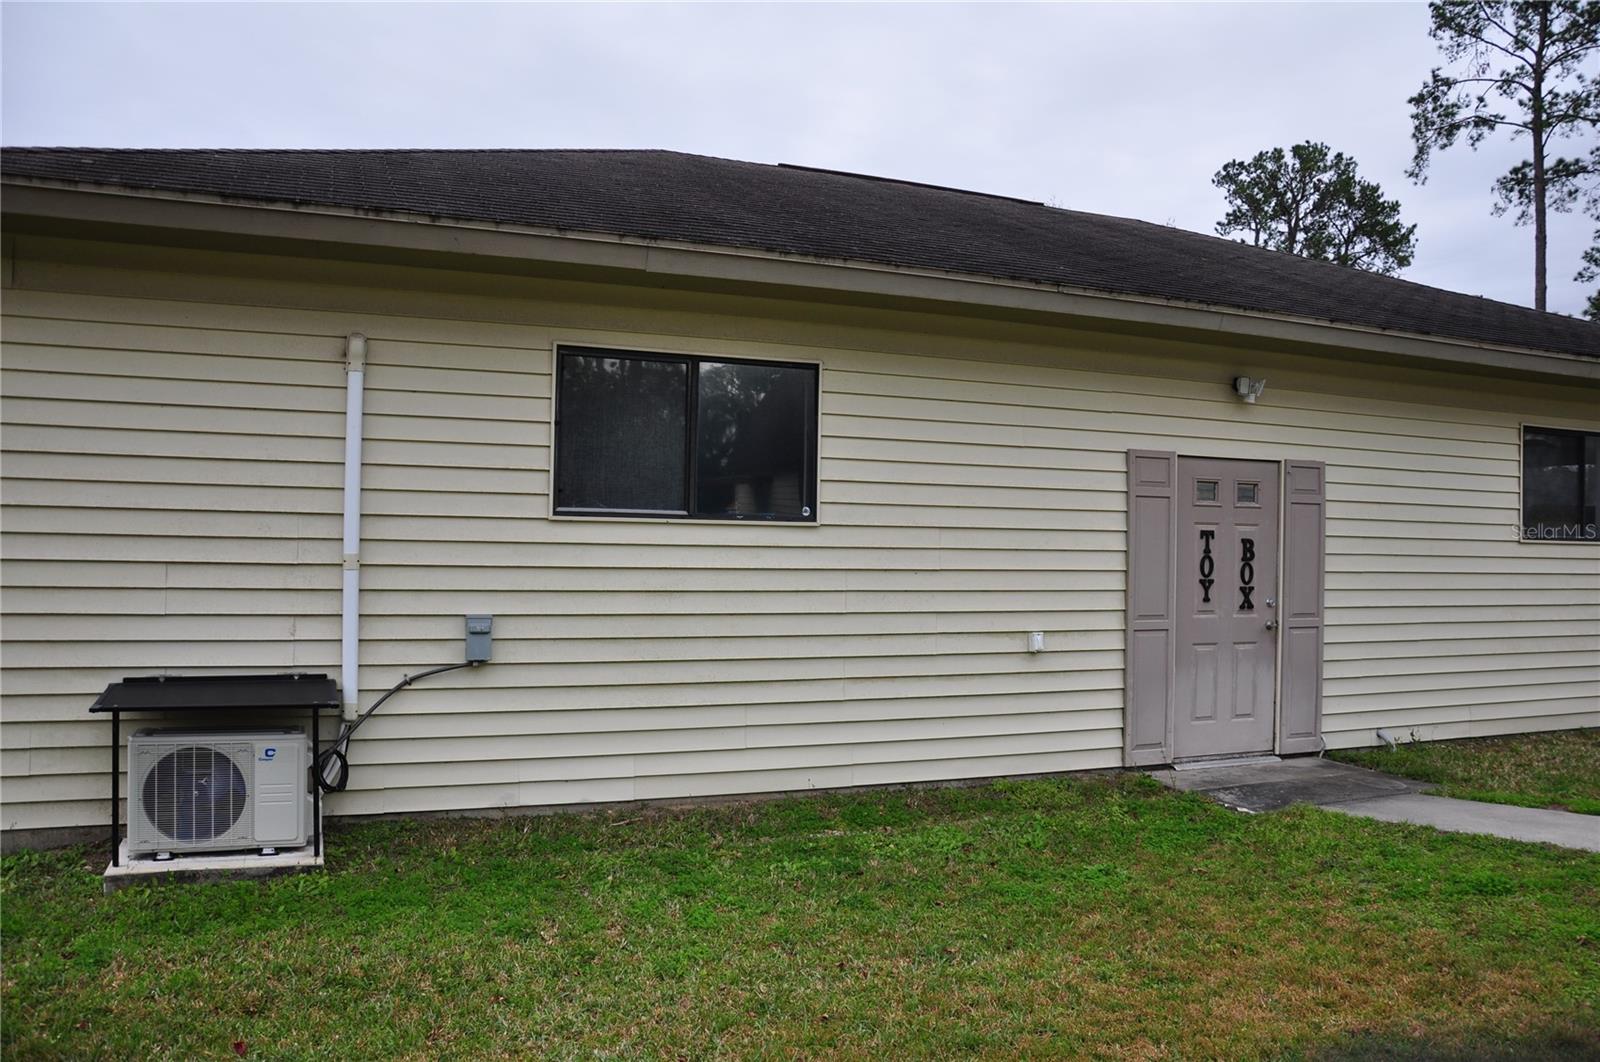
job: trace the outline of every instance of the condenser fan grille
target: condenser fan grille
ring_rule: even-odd
[[[178,842],[205,842],[223,835],[237,823],[247,808],[249,794],[245,776],[230,756],[217,748],[204,746],[184,746],[162,756],[145,777],[141,797],[143,808],[149,822],[164,836]]]

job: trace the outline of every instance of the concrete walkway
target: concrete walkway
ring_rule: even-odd
[[[1600,852],[1600,816],[1471,801],[1425,795],[1429,785],[1317,757],[1301,757],[1279,761],[1209,767],[1195,770],[1163,769],[1151,772],[1159,781],[1177,790],[1198,792],[1231,808],[1248,813],[1270,812],[1295,803],[1308,803],[1336,812],[1386,821],[1419,824],[1446,831],[1479,834]]]

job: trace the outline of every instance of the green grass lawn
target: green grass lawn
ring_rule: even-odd
[[[252,1058],[837,1056],[881,1059],[962,1054],[1188,1059],[1600,1058],[1600,856],[1345,817],[1306,808],[1248,817],[1121,773],[955,789],[839,795],[674,812],[363,825],[331,834],[328,872],[265,883],[143,887],[104,897],[84,850],[12,856],[3,861],[3,1042],[5,1058],[232,1057],[236,1040]]]
[[[1464,740],[1406,743],[1392,750],[1386,747],[1332,752],[1331,758],[1435,784],[1441,796],[1543,808],[1557,808],[1600,816],[1600,728]]]

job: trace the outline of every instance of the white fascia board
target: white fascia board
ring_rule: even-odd
[[[759,251],[381,211],[229,199],[216,196],[127,189],[12,178],[5,181],[5,213],[74,222],[138,226],[202,234],[308,242],[634,272],[694,281],[780,287],[976,307],[1216,334],[1222,336],[1343,348],[1373,355],[1600,382],[1600,358],[1466,341],[1209,305],[1035,283]]]

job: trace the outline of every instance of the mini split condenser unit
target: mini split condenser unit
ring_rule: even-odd
[[[305,844],[311,831],[312,797],[309,791],[311,744],[302,729],[208,730],[143,729],[129,739],[129,853],[179,854],[188,852],[296,848]]]

